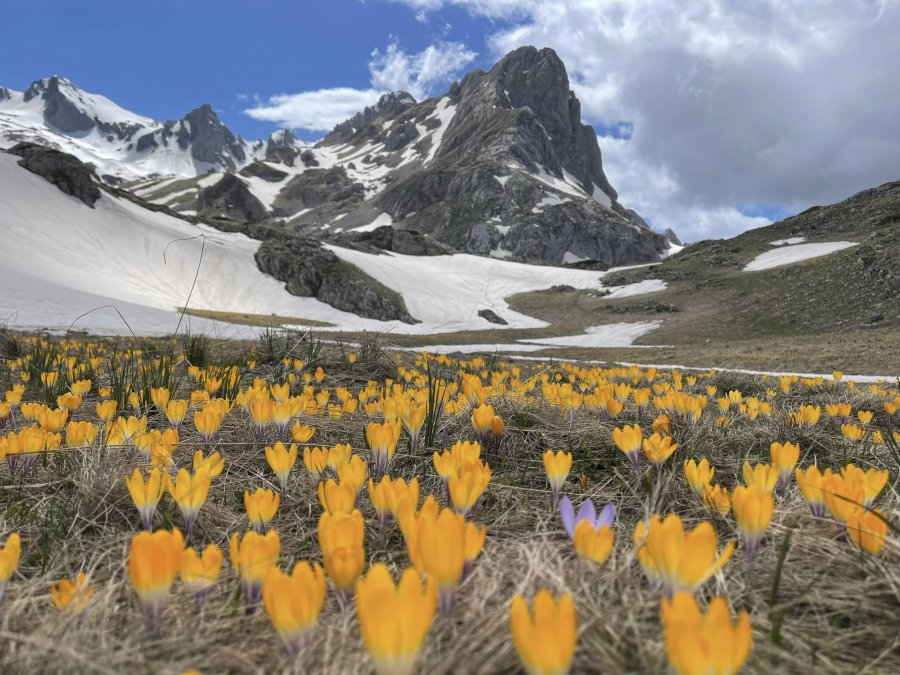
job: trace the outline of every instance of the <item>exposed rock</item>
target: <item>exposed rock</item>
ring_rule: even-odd
[[[267,149],[266,154],[266,158],[267,160],[280,162],[289,167],[295,167],[295,159],[298,153],[296,148],[285,146],[275,146]]]
[[[31,143],[19,143],[8,151],[23,158],[17,163],[24,168],[42,177],[58,187],[61,191],[78,199],[92,208],[102,194],[95,181],[96,175],[90,167],[71,155]]]
[[[247,158],[243,141],[232,133],[222,122],[209,104],[204,104],[190,112],[180,121],[167,121],[161,128],[157,128],[137,138],[137,148],[139,152],[145,152],[175,145],[182,151],[189,150],[192,159],[196,162],[233,171],[244,164]]]
[[[561,293],[572,292],[576,290],[573,286],[566,284],[562,284],[556,285],[550,287],[546,292],[553,293]]]
[[[197,199],[197,210],[199,215],[208,218],[223,218],[240,222],[258,223],[268,219],[269,215],[262,203],[253,195],[247,185],[234,174],[226,173],[218,182],[199,191]]]
[[[564,265],[565,267],[573,269],[600,271],[604,271],[608,270],[610,266],[602,261],[598,260],[587,259],[566,263]]]
[[[508,325],[507,321],[498,315],[492,310],[488,309],[483,309],[478,311],[478,316],[486,320],[491,323],[501,325]]]
[[[419,137],[419,133],[415,124],[408,122],[393,125],[389,131],[385,140],[385,149],[391,153],[402,148]]]
[[[462,96],[487,80],[498,104],[511,108],[528,108],[546,131],[545,135],[552,149],[550,154],[540,151],[529,158],[543,167],[557,176],[563,168],[580,181],[581,185],[590,195],[595,184],[613,200],[618,197],[603,173],[601,155],[595,131],[592,127],[581,123],[580,102],[571,90],[564,64],[552,49],[538,49],[527,46],[514,50],[498,62],[485,77],[467,76],[461,84]],[[527,146],[521,146],[526,150],[532,150]]]
[[[417,231],[396,229],[391,226],[381,226],[372,231],[364,232],[350,232],[344,233],[334,238],[335,243],[362,250],[369,248],[409,255],[425,256],[446,255],[454,252],[452,248],[423,235]]]
[[[137,123],[105,120],[98,117],[86,101],[82,92],[73,84],[64,78],[56,76],[32,82],[23,97],[26,102],[40,97],[43,101],[43,118],[46,125],[57,132],[68,134],[82,134],[96,128],[108,140],[127,140],[143,127]]]
[[[268,182],[275,183],[283,181],[288,175],[287,173],[276,169],[265,163],[260,161],[248,165],[241,170],[240,174],[244,176],[249,176],[258,177]]]
[[[676,234],[671,228],[667,228],[663,231],[663,235],[668,241],[677,246],[681,246],[683,245],[681,241]]]
[[[363,317],[385,321],[398,320],[407,323],[418,323],[410,315],[401,296],[395,292],[385,287],[353,265],[343,261],[330,251],[322,247],[320,242],[307,238],[283,236],[269,238],[262,243],[255,256],[258,267],[264,272],[285,283],[286,290],[295,295],[316,298],[340,310],[353,313]]]
[[[406,92],[398,91],[382,95],[376,105],[367,107],[363,110],[344,122],[336,126],[324,140],[327,143],[340,143],[352,137],[360,130],[370,126],[378,117],[395,115],[416,102],[414,98]]]
[[[467,75],[447,96],[408,106],[395,115],[383,115],[384,123],[367,127],[342,128],[339,141],[346,144],[384,143],[386,153],[376,157],[389,166],[402,153],[404,166],[373,204],[393,217],[395,224],[425,233],[460,250],[485,256],[501,250],[518,259],[555,264],[574,258],[597,260],[608,266],[630,262],[655,262],[669,246],[664,237],[651,231],[638,215],[622,207],[604,174],[595,132],[580,121],[580,104],[570,89],[564,66],[552,49],[538,50],[528,47],[511,52],[488,72],[477,70]],[[439,134],[428,135],[417,142],[408,140],[409,131],[442,127],[438,148],[431,148]],[[433,160],[410,166],[408,149],[412,146],[419,157],[434,154]],[[489,225],[499,221],[503,227]]]
[[[11,99],[11,93],[9,89],[0,85],[0,102],[1,102]]]
[[[218,117],[209,104],[204,104],[185,115],[184,121],[190,123],[187,132],[193,158],[198,161],[224,166],[234,170],[237,163],[242,163],[245,159],[245,153],[237,139],[226,126],[222,124]],[[188,125],[181,125],[184,130]]]
[[[364,186],[351,180],[343,167],[335,167],[328,169],[311,169],[293,177],[280,192],[273,205],[273,215],[280,217],[290,216],[303,209],[317,207],[327,202],[342,202],[357,203],[363,200],[365,193]]]
[[[298,140],[294,134],[288,129],[281,129],[272,133],[268,139],[266,152],[268,152],[275,148],[282,147],[293,147],[297,145]]]
[[[315,156],[310,150],[306,150],[300,153],[300,158],[304,165],[310,167],[315,167],[319,166],[319,163],[315,157]]]

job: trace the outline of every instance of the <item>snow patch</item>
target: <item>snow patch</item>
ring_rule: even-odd
[[[371,222],[365,225],[353,228],[349,231],[362,232],[369,232],[383,226],[389,226],[394,223],[390,214],[385,212],[380,214]]]
[[[377,255],[326,245],[332,251],[342,259],[355,265],[378,281],[401,294],[411,315],[423,322],[412,326],[394,322],[396,332],[424,334],[462,330],[484,329],[484,321],[476,314],[476,308],[489,308],[508,320],[508,328],[530,328],[547,326],[545,322],[511,310],[505,299],[517,293],[541,290],[557,284],[566,284],[583,289],[602,289],[601,272],[528,264],[464,254],[420,257],[391,253]],[[648,281],[612,289],[624,295],[639,285],[644,293]],[[664,288],[664,282],[655,282]]]
[[[520,342],[552,346],[599,348],[614,347],[631,347],[636,339],[658,328],[663,323],[658,320],[646,322],[606,324],[587,328],[584,334],[558,337],[527,339],[520,340]]]
[[[569,264],[581,262],[590,259],[585,257],[581,257],[576,255],[570,251],[565,251],[563,258],[563,264]]]
[[[630,284],[608,288],[611,292],[604,297],[613,299],[630,297],[640,295],[659,292],[666,290],[667,286],[665,281],[658,279],[650,279]],[[610,270],[607,273],[614,271]]]
[[[434,112],[430,117],[439,119],[441,125],[432,133],[431,145],[423,164],[428,164],[436,155],[440,147],[443,136],[446,132],[447,128],[455,115],[456,111],[456,106],[449,105],[450,100],[449,97],[443,97],[436,106]]]
[[[686,247],[683,245],[679,245],[669,242],[667,249],[661,254],[661,258],[664,259],[669,257],[679,252]]]
[[[743,271],[762,271],[823,256],[858,245],[857,242],[839,241],[833,242],[787,245],[760,254],[744,267]]]
[[[593,183],[592,197],[601,204],[610,209],[612,205],[612,201],[609,195],[606,194],[600,187]]]

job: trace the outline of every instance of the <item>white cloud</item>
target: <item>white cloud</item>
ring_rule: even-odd
[[[406,91],[413,95],[417,100],[426,97],[436,85],[444,84],[452,75],[471,62],[478,55],[457,42],[440,42],[429,46],[417,54],[407,54],[399,46],[396,41],[392,40],[384,53],[374,50],[369,66],[372,86],[380,91]]]
[[[255,107],[243,111],[248,115],[258,120],[274,122],[286,127],[299,128],[318,132],[329,131],[337,124],[377,101],[382,92],[373,89],[361,90],[350,88],[332,88],[291,94],[275,95]]]
[[[773,206],[792,211],[841,199],[857,191],[900,177],[900,79],[895,68],[900,59],[900,3],[893,0],[760,0],[754,3],[728,0],[543,0],[395,0],[427,14],[452,4],[491,20],[489,42],[495,57],[524,44],[554,48],[566,64],[587,121],[608,127],[625,120],[633,124],[633,135],[627,142],[601,138],[606,170],[623,203],[639,211],[661,227],[673,225],[686,240],[725,236],[767,221],[742,215],[735,206]]]
[[[375,103],[382,94],[391,91],[407,91],[419,100],[433,93],[435,87],[442,85],[456,73],[475,58],[476,54],[457,42],[438,42],[415,54],[405,53],[393,38],[384,52],[374,49],[369,65],[371,87],[364,89],[341,87],[288,94],[274,95],[243,112],[256,119],[278,123],[282,126],[318,132],[326,132],[364,108]]]

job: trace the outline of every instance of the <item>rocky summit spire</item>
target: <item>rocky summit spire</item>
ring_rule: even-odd
[[[506,55],[488,72],[485,78],[489,84],[490,94],[498,107],[513,108],[529,108],[537,122],[544,128],[553,153],[552,157],[534,157],[546,167],[563,169],[576,178],[587,192],[591,193],[595,184],[613,200],[618,197],[603,172],[601,154],[595,131],[592,127],[581,122],[581,104],[570,86],[565,66],[554,50],[547,48],[539,50],[531,46],[524,46]]]

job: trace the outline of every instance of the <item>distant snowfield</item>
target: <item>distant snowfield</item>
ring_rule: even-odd
[[[647,322],[617,323],[594,326],[587,328],[583,334],[567,336],[518,340],[519,342],[549,346],[595,348],[620,347],[631,347],[636,339],[654,330],[663,324],[661,320]]]
[[[565,284],[582,289],[602,289],[601,273],[596,272],[525,264],[465,254],[442,256],[413,256],[397,254],[374,255],[328,245],[326,247],[342,259],[355,265],[374,278],[402,295],[412,316],[422,320],[427,329],[420,326],[407,327],[404,332],[424,333],[497,328],[476,315],[480,309],[491,309],[508,322],[510,328],[537,328],[547,326],[546,322],[512,311],[504,299],[515,294],[544,289],[554,285]],[[664,281],[654,280],[613,288],[610,297],[621,298],[665,289]]]
[[[757,256],[742,269],[745,271],[761,271],[799,262],[826,255],[858,245],[856,242],[845,241],[803,244],[791,244],[791,240],[780,240],[780,242],[772,242],[770,244],[780,246],[773,250],[767,251]]]
[[[226,233],[151,211],[104,193],[93,209],[59,191],[44,179],[17,166],[17,157],[0,152],[0,319],[13,326],[65,330],[81,314],[105,305],[115,305],[136,333],[151,335],[173,333],[178,323],[178,309],[187,303],[191,309],[290,317],[332,323],[332,330],[361,330],[416,334],[498,328],[476,315],[480,309],[491,309],[509,322],[508,328],[538,328],[547,323],[510,310],[505,297],[564,283],[580,289],[601,289],[603,273],[522,264],[468,255],[421,257],[392,254],[375,255],[330,246],[330,250],[402,295],[411,314],[423,322],[413,325],[364,319],[312,299],[291,296],[282,283],[258,271],[253,256],[260,243],[239,234]],[[125,334],[129,332],[115,310],[104,308],[79,319],[74,327],[96,333]],[[191,329],[223,335],[247,334],[255,329],[191,318]],[[655,281],[614,288],[612,297],[624,297],[664,289],[664,282]],[[195,287],[191,291],[203,245],[203,257]]]

